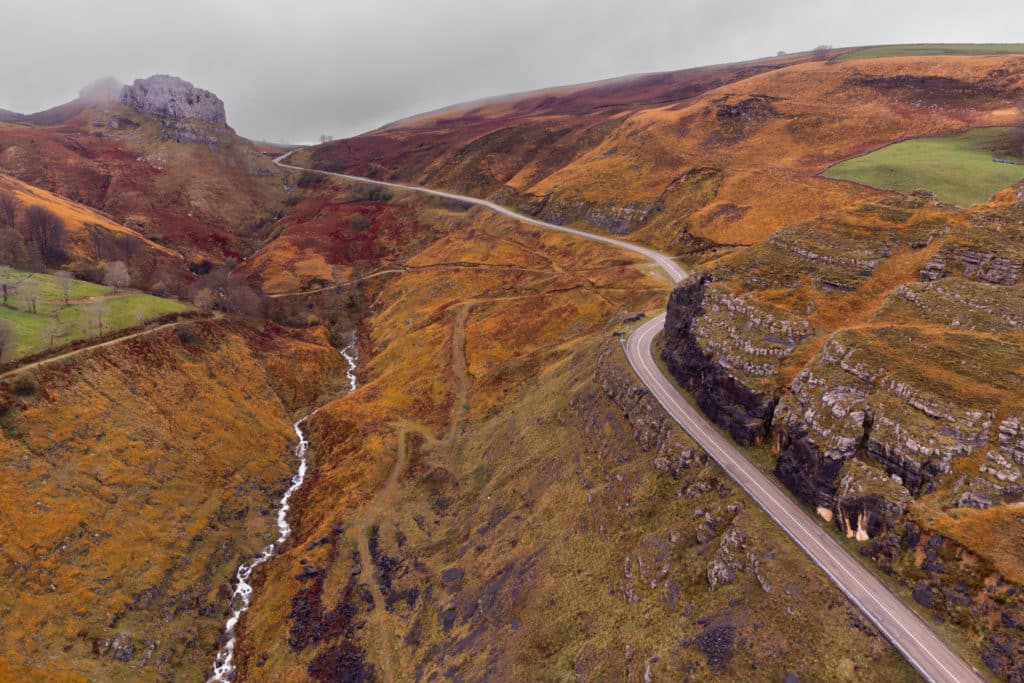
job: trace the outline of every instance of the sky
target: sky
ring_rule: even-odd
[[[987,1],[811,0],[559,0],[296,0],[269,2],[262,0],[32,0],[0,0],[0,64],[7,64],[0,86],[0,108],[28,114],[73,99],[81,87],[106,75],[127,82],[157,73],[171,73],[217,94],[225,101],[228,121],[240,134],[258,140],[305,143],[324,135],[348,137],[414,114],[485,97],[633,74],[736,61],[811,49],[820,44],[840,46],[926,42],[1020,42],[1024,3]]]

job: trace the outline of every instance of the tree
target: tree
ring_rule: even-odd
[[[103,325],[108,312],[106,304],[101,301],[97,301],[88,305],[86,309],[86,319],[90,329],[95,325],[97,330],[97,336],[102,336],[103,332]]]
[[[54,275],[58,288],[62,295],[63,302],[65,306],[70,305],[70,295],[74,282],[74,281],[70,273],[66,271],[57,271]]]
[[[66,331],[64,326],[58,318],[54,318],[48,323],[43,332],[43,337],[47,342],[49,347],[52,348],[55,344],[56,339],[65,337]]]
[[[25,222],[28,236],[27,242],[36,248],[42,260],[44,265],[52,266],[61,265],[66,259],[64,248],[66,237],[66,226],[63,220],[54,212],[44,207],[36,205],[31,207],[26,211]]]
[[[34,314],[37,314],[37,303],[42,294],[42,286],[39,281],[29,276],[19,284],[17,292],[23,303],[24,310]]]
[[[0,304],[9,308],[9,298],[16,293],[18,281],[20,277],[16,271],[7,266],[0,266]]]
[[[6,192],[0,192],[0,227],[14,228],[17,210],[19,203],[13,194]]]
[[[28,254],[21,234],[15,229],[8,227],[0,227],[0,264],[18,267],[25,267],[28,263]]]
[[[329,142],[333,140],[333,136],[324,134],[320,136],[319,140],[321,144]]]
[[[832,49],[832,45],[828,44],[821,44],[816,47],[813,51],[814,57],[819,60],[824,60],[828,58],[829,54]]]
[[[229,312],[239,315],[253,317],[258,316],[260,312],[262,301],[258,294],[250,287],[244,283],[240,282],[230,284],[228,288],[226,295],[227,308]]]
[[[0,362],[8,360],[13,357],[17,340],[17,331],[14,325],[11,321],[0,319]]]
[[[119,290],[128,287],[131,280],[129,270],[123,261],[115,261],[107,265],[103,280],[103,284]]]
[[[1014,134],[1014,153],[1019,155],[1024,160],[1024,99],[1020,99],[1017,104],[1018,112],[1018,122]]]
[[[217,301],[216,297],[210,289],[206,288],[202,288],[194,295],[194,303],[203,313],[209,313],[216,305]]]

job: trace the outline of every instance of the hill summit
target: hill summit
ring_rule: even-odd
[[[196,87],[184,80],[170,75],[155,75],[148,78],[135,80],[133,84],[124,86],[120,94],[120,103],[130,106],[143,113],[176,120],[195,119],[226,125],[224,102],[213,93]]]

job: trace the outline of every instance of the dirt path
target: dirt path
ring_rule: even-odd
[[[123,342],[134,338],[153,333],[189,322],[193,322],[198,319],[191,318],[164,324],[152,329],[146,329],[122,336],[103,342],[87,346],[16,367],[0,374],[0,379],[19,374],[43,365],[63,360],[84,353]]]
[[[398,424],[398,454],[387,479],[384,485],[360,516],[355,529],[361,569],[361,575],[370,588],[374,603],[368,622],[377,634],[377,656],[383,672],[383,680],[389,683],[396,680],[392,666],[390,637],[395,631],[388,622],[392,618],[387,609],[386,599],[381,589],[377,574],[377,570],[370,549],[370,531],[375,524],[383,505],[389,502],[394,496],[398,481],[408,462],[408,434],[412,431],[409,424],[403,423]]]
[[[460,305],[456,310],[452,334],[452,374],[454,375],[455,387],[452,410],[448,430],[444,439],[445,444],[448,448],[452,448],[458,435],[458,431],[468,414],[470,405],[468,400],[470,385],[466,355],[466,321],[473,304],[471,302]]]

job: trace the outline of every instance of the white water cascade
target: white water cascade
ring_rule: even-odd
[[[213,672],[206,683],[229,683],[234,680],[236,669],[233,660],[236,642],[235,630],[241,617],[249,608],[253,590],[249,580],[254,569],[272,558],[280,546],[290,537],[292,529],[286,518],[290,509],[289,499],[303,484],[307,471],[306,454],[309,444],[302,429],[303,423],[317,411],[313,412],[294,423],[293,428],[298,439],[294,453],[299,462],[298,469],[291,479],[291,484],[281,498],[277,514],[278,539],[263,548],[258,556],[241,564],[236,573],[236,585],[230,602],[231,614],[226,623],[221,644],[213,664]],[[349,365],[346,375],[350,385],[350,392],[357,389],[356,364],[357,354],[354,334],[353,339],[340,353]]]

